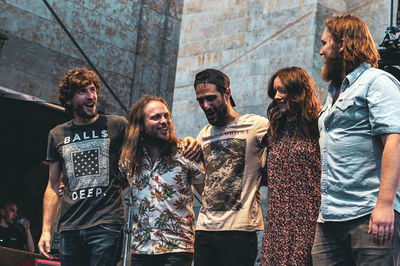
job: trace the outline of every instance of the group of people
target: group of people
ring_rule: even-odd
[[[400,88],[399,82],[391,75],[376,68],[379,55],[365,22],[353,15],[345,14],[326,19],[320,54],[325,63],[322,70],[323,80],[330,82],[326,104],[321,108],[315,94],[315,84],[307,72],[299,67],[282,68],[272,75],[267,87],[267,92],[272,101],[267,110],[267,118],[251,114],[241,115],[236,112],[228,76],[219,70],[206,69],[196,74],[194,84],[196,99],[209,123],[200,132],[195,140],[190,137],[181,140],[176,137],[170,109],[165,100],[158,96],[146,95],[132,105],[126,119],[120,116],[98,114],[97,105],[100,83],[96,74],[84,68],[70,70],[59,84],[59,99],[74,119],[50,130],[48,142],[49,180],[44,196],[42,233],[38,246],[43,255],[50,257],[52,225],[59,210],[60,258],[62,265],[115,265],[120,258],[124,217],[121,195],[122,188],[128,186],[132,198],[133,222],[131,237],[132,265],[191,265],[193,260],[195,265],[254,265],[257,254],[257,231],[264,230],[260,265],[400,265]],[[264,224],[258,194],[261,183],[268,187],[268,208]],[[195,225],[193,208],[194,188],[202,197],[202,205]],[[266,163],[262,168],[262,157],[265,152]],[[59,196],[60,186],[65,186],[64,192]]]

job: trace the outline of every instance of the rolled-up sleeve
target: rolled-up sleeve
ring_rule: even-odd
[[[378,135],[392,133],[400,133],[400,83],[393,77],[385,74],[381,74],[371,81],[371,85],[368,90],[366,98],[368,102],[369,112],[369,119],[371,126],[371,135]]]

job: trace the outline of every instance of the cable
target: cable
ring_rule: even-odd
[[[123,104],[114,91],[113,91],[105,80],[91,61],[79,45],[71,34],[58,16],[52,8],[48,3],[47,0],[42,0],[46,6],[60,25],[65,32],[78,50],[85,59],[86,61],[93,70],[99,77],[102,82],[115,99],[122,109],[127,113],[128,111],[124,104]]]

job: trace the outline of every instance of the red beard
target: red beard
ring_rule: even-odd
[[[325,63],[323,67],[322,68],[321,75],[323,80],[329,82],[333,82],[334,84],[338,84],[340,85],[342,81],[342,74],[345,68],[344,65],[343,57],[340,53],[336,53],[331,57],[325,57]]]

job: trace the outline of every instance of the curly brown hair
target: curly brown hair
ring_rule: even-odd
[[[289,112],[295,115],[295,120],[298,128],[303,134],[310,138],[317,139],[319,136],[317,121],[318,121],[318,114],[321,109],[315,94],[315,86],[314,82],[307,72],[301,68],[297,67],[287,67],[279,70],[273,74],[269,81],[267,89],[268,95],[272,100],[272,103],[268,106],[267,115],[270,123],[269,125],[268,132],[274,139],[278,138],[280,132],[287,121],[286,116],[281,113],[276,101],[274,99],[276,92],[273,85],[276,78],[279,77],[287,91],[287,99]]]
[[[369,63],[373,67],[378,67],[379,54],[369,30],[365,22],[360,18],[352,14],[344,14],[329,18],[324,23],[325,27],[331,35],[335,43],[342,41],[345,43],[343,55],[345,64],[345,69],[346,73],[350,73],[362,63],[365,62]]]
[[[58,94],[60,103],[65,107],[67,112],[72,113],[71,107],[66,102],[71,100],[73,96],[77,89],[85,87],[93,83],[96,88],[96,92],[99,93],[100,91],[100,84],[101,86],[100,80],[97,74],[93,71],[89,70],[86,68],[75,68],[77,69],[72,69],[67,72],[59,83],[58,88]]]

